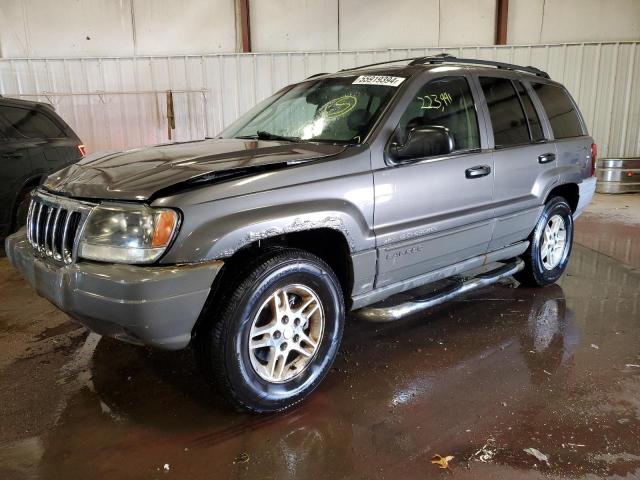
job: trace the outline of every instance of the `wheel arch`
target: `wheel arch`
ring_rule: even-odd
[[[573,183],[566,183],[555,187],[549,192],[545,199],[545,203],[551,198],[555,196],[560,196],[564,198],[568,203],[571,209],[572,213],[575,213],[579,202],[579,188],[577,184]]]
[[[338,230],[327,227],[286,233],[255,241],[245,246],[232,255],[225,263],[235,264],[239,262],[244,262],[248,258],[254,257],[262,252],[283,247],[289,247],[304,250],[317,256],[327,263],[332,269],[340,282],[345,299],[351,296],[351,292],[353,285],[353,265],[348,241],[344,234]]]
[[[285,233],[252,242],[244,246],[225,259],[223,268],[214,280],[209,297],[203,308],[204,313],[211,305],[225,296],[227,289],[238,281],[254,261],[264,255],[282,248],[296,248],[314,254],[328,264],[338,278],[346,304],[345,309],[349,311],[354,281],[354,270],[350,247],[347,239],[341,231],[330,228],[319,228],[308,230]],[[192,329],[192,334],[195,334],[202,323],[202,314]]]

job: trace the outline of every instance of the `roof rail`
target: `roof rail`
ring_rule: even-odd
[[[378,62],[349,68],[341,69],[340,72],[347,71],[355,70],[363,68],[368,67],[387,64],[391,63],[395,63],[409,61],[413,61],[421,59],[426,57],[413,57],[411,58],[404,58]]]
[[[463,58],[459,58],[449,54],[444,53],[434,56],[426,56],[391,60],[379,62],[343,69],[339,71],[350,71],[368,67],[400,62],[408,61],[410,66],[430,64],[455,63],[489,66],[497,67],[499,69],[503,69],[516,71],[520,71],[533,74],[540,77],[550,79],[550,76],[545,72],[533,66],[524,66],[494,61]]]
[[[445,53],[434,56],[427,56],[414,59],[408,65],[438,64],[443,63],[454,63],[471,64],[497,67],[498,69],[502,69],[526,72],[545,78],[549,79],[550,77],[547,73],[533,66],[523,66],[512,64],[494,61],[474,59],[460,58]]]
[[[321,72],[319,73],[313,74],[307,77],[306,80],[321,76],[330,74],[326,72]]]

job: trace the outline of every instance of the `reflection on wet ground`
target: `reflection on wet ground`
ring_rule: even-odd
[[[576,244],[568,271],[558,285],[536,290],[499,284],[401,322],[382,325],[353,321],[348,324],[341,353],[331,374],[307,402],[286,414],[263,417],[231,412],[197,373],[189,351],[174,353],[148,350],[87,334],[32,293],[3,261],[0,265],[0,348],[0,409],[0,478],[16,479],[31,478],[204,478],[440,478],[449,476],[429,463],[433,454],[452,455],[455,478],[613,477],[636,478],[640,475],[640,273],[617,260]],[[549,465],[522,450],[533,447],[549,457]],[[488,463],[476,460],[478,450],[489,441]]]
[[[636,269],[640,270],[640,224],[612,222],[603,223],[595,221],[588,215],[580,224],[581,228],[576,233],[576,240],[583,245],[599,252],[617,259],[626,264]]]

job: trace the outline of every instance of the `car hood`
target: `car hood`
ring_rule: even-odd
[[[159,191],[180,184],[194,182],[203,179],[212,180],[236,174],[248,174],[266,169],[285,168],[290,165],[314,161],[338,154],[347,147],[341,145],[234,139],[210,139],[201,141],[162,145],[114,153],[104,153],[89,155],[79,162],[49,176],[43,185],[47,190],[68,196],[82,198],[132,200],[145,201]]]

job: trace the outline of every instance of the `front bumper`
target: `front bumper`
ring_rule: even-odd
[[[174,350],[186,347],[190,341],[193,328],[203,308],[213,282],[223,264],[222,260],[202,264],[178,266],[139,266],[82,262],[65,265],[35,255],[23,229],[7,238],[5,244],[7,256],[16,269],[24,276],[40,295],[46,298],[67,314],[96,333],[134,343]]]

